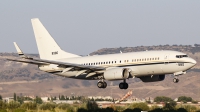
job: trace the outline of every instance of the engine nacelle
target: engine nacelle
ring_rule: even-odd
[[[162,81],[165,79],[165,75],[156,75],[152,76],[146,76],[138,77],[144,82],[149,82]]]
[[[104,72],[104,78],[107,80],[120,80],[127,79],[129,76],[129,70],[126,68],[111,68],[113,69],[109,69]]]

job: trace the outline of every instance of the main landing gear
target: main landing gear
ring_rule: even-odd
[[[99,89],[100,88],[106,88],[107,87],[107,83],[103,80],[102,81],[98,81],[97,85]]]
[[[127,89],[128,87],[128,82],[127,84],[125,79],[123,82],[119,84],[119,88],[122,89]]]

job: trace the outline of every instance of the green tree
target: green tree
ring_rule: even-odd
[[[17,99],[16,93],[14,93],[14,97],[13,95],[14,99],[15,102]]]
[[[178,101],[181,102],[192,102],[192,98],[191,97],[181,96],[179,98],[178,96]]]
[[[57,99],[56,95],[53,99],[53,100],[57,100]]]
[[[2,96],[0,94],[0,100],[2,100]]]
[[[16,100],[17,98],[16,102],[17,100],[21,105],[24,101],[24,97],[21,97],[17,96]]]
[[[64,96],[65,95],[61,95],[60,100],[66,100]]]
[[[154,98],[154,102],[158,102],[156,103],[162,102],[166,102],[164,103],[168,102],[172,102],[173,100],[171,98],[163,96],[156,96],[158,97]]]
[[[87,109],[90,110],[94,110],[98,109],[98,106],[96,102],[94,101],[88,101],[86,105]]]
[[[174,110],[175,106],[176,106],[176,102],[172,101],[170,102],[166,102],[164,108],[164,110]]]
[[[35,102],[39,104],[42,104],[43,102],[41,98],[37,96],[36,97]]]

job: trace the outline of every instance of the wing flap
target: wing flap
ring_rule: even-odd
[[[47,60],[41,59],[37,59],[33,58],[29,60],[34,60],[35,61],[47,63],[52,64],[57,64],[59,66],[72,67],[82,69],[87,69],[88,70],[89,69],[94,71],[105,70],[105,68],[104,67],[94,66],[89,66],[77,64],[71,63],[62,62],[58,61]]]

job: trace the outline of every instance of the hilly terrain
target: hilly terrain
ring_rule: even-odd
[[[158,96],[168,96],[174,98],[185,95],[185,96],[189,96],[197,100],[200,100],[200,80],[199,76],[200,72],[200,47],[197,43],[193,46],[189,45],[173,45],[145,46],[131,47],[109,48],[104,48],[91,53],[90,55],[97,55],[119,53],[121,50],[123,53],[130,52],[142,51],[151,50],[174,50],[184,52],[197,61],[197,65],[192,69],[188,71],[186,75],[179,76],[180,82],[176,84],[172,82],[173,78],[171,74],[167,75],[165,80],[160,82],[144,83],[137,78],[128,80],[129,85],[129,89],[125,90],[121,90],[117,87],[120,81],[112,81],[114,82],[107,81],[108,85],[107,89],[99,89],[96,85],[97,81],[89,81],[66,78],[43,72],[38,69],[37,66],[33,65],[19,63],[7,61],[6,58],[18,58],[18,55],[15,53],[0,53],[0,95],[5,96],[12,96],[14,92],[18,94],[33,96],[37,95],[42,96],[58,96],[59,94],[68,95],[68,96],[72,94],[78,95],[91,96],[112,96],[118,98],[124,95],[128,90],[133,90],[133,94],[132,97],[141,98],[153,97]],[[38,57],[38,54],[28,54],[33,57]]]

